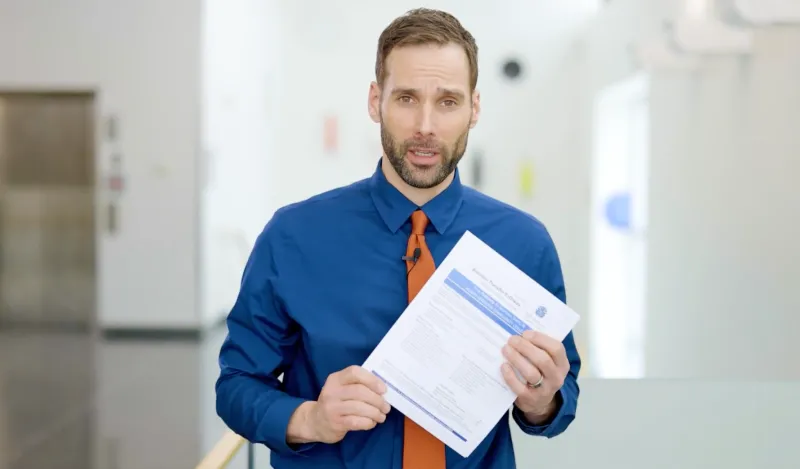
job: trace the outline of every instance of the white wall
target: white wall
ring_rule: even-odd
[[[800,376],[797,360],[796,330],[800,329],[800,304],[793,290],[793,281],[800,277],[800,250],[795,241],[800,233],[800,194],[793,187],[792,176],[800,171],[800,144],[795,124],[800,118],[800,98],[796,84],[800,78],[800,26],[764,27],[755,31],[755,48],[749,57],[704,57],[696,70],[656,68],[650,72],[650,164],[647,251],[645,376],[650,377],[794,378]],[[662,34],[667,21],[676,15],[680,2],[669,0],[621,0],[610,3],[576,44],[576,55],[555,68],[552,81],[535,98],[550,114],[537,135],[554,136],[560,131],[583,144],[564,148],[560,155],[575,162],[579,173],[586,174],[593,138],[587,121],[592,115],[593,99],[599,91],[636,73],[637,65],[630,53],[634,41]],[[580,224],[572,247],[583,253],[585,227]],[[583,221],[588,214],[587,197],[573,205]],[[571,258],[572,271],[584,272],[586,259]],[[566,228],[567,219],[558,217],[556,205],[548,205],[548,212]],[[585,326],[603,320],[587,312]]]
[[[99,240],[99,323],[105,327],[193,327],[198,319],[195,291],[197,280],[197,213],[196,158],[198,147],[199,71],[199,8],[190,0],[161,1],[157,0],[123,1],[76,0],[56,2],[41,0],[0,0],[0,90],[96,90],[98,126],[111,113],[118,118],[121,148],[126,176],[126,191],[120,202],[120,232],[112,237],[103,230]],[[98,141],[99,179],[108,167],[109,149]],[[103,228],[107,194],[101,191],[97,198],[98,230]]]
[[[293,156],[281,160],[286,165],[273,175],[280,205],[370,174],[381,152],[378,126],[370,121],[366,108],[367,94],[370,81],[374,79],[374,65],[378,36],[391,20],[412,8],[423,6],[443,8],[455,14],[476,37],[479,45],[481,74],[478,82],[483,98],[483,118],[471,134],[469,151],[480,148],[487,157],[487,191],[505,200],[519,203],[513,171],[521,158],[528,158],[526,116],[519,106],[520,98],[525,98],[536,81],[545,60],[551,60],[561,48],[534,49],[581,22],[591,10],[592,1],[583,0],[564,5],[506,0],[489,4],[474,4],[449,0],[417,2],[348,2],[346,6],[321,0],[310,0],[301,2],[284,2],[285,85],[281,90],[285,102],[278,134],[279,147]],[[338,154],[326,155],[322,149],[323,118],[328,114],[338,116],[341,140]],[[509,85],[501,78],[500,69],[503,59],[517,55],[525,62],[527,79],[520,85]],[[309,22],[315,16],[326,20]],[[469,164],[464,164],[464,172],[469,174]]]
[[[696,72],[662,73],[654,75],[652,97],[653,124],[649,250],[647,374],[653,377],[746,377],[750,379],[800,379],[800,345],[796,339],[800,328],[800,300],[794,288],[800,276],[800,192],[796,187],[796,175],[800,174],[800,134],[797,126],[800,116],[800,25],[793,28],[764,28],[756,32],[756,45],[750,58],[725,57],[710,59]]]
[[[1,0],[0,7],[0,89],[96,89],[98,128],[111,113],[118,118],[122,141],[114,146],[98,141],[99,182],[105,175],[111,150],[121,149],[127,188],[120,202],[121,231],[112,237],[104,231],[106,193],[98,193],[99,263],[99,322],[101,327],[142,328],[192,328],[211,325],[224,316],[235,298],[244,262],[258,233],[275,208],[269,196],[269,164],[277,164],[273,133],[280,114],[280,76],[276,73],[282,45],[277,2],[225,2],[210,0],[200,6],[194,2],[164,2],[111,3],[86,0],[54,5],[50,2]]]
[[[202,208],[201,243],[202,276],[200,286],[202,321],[205,326],[213,324],[226,316],[236,297],[243,268],[255,240],[275,208],[271,196],[274,190],[270,180],[272,170],[285,159],[303,159],[294,152],[277,153],[275,128],[280,119],[281,90],[280,61],[282,47],[280,12],[276,0],[250,0],[233,2],[221,0],[207,0],[203,3],[202,32],[202,140],[200,199]]]

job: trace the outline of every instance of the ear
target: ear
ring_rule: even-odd
[[[376,123],[380,123],[380,118],[381,114],[380,110],[381,100],[381,90],[378,84],[373,81],[370,85],[368,99],[368,110],[371,120]]]
[[[478,120],[480,116],[481,107],[480,98],[480,91],[474,90],[472,97],[472,115],[470,121],[470,129],[474,128],[477,124]]]

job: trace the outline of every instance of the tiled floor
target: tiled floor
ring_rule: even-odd
[[[221,328],[200,341],[176,340],[101,340],[84,333],[24,332],[0,330],[0,469],[168,469],[193,467],[222,433],[224,428],[215,413],[213,387],[217,372],[216,355],[225,331]]]

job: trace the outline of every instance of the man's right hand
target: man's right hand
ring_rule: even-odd
[[[330,375],[322,389],[317,401],[309,401],[300,406],[290,420],[286,440],[291,443],[321,442],[330,444],[341,441],[349,431],[358,431],[369,430],[384,422],[391,407],[382,396],[386,391],[386,385],[372,373],[359,366],[352,366]]]

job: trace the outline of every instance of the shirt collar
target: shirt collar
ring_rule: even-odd
[[[374,203],[381,217],[389,229],[394,233],[407,221],[416,209],[421,208],[428,218],[438,233],[443,234],[452,223],[462,203],[463,190],[458,169],[455,170],[454,178],[449,186],[434,198],[421,207],[410,201],[391,184],[387,180],[382,170],[380,159],[370,182],[370,192]]]

